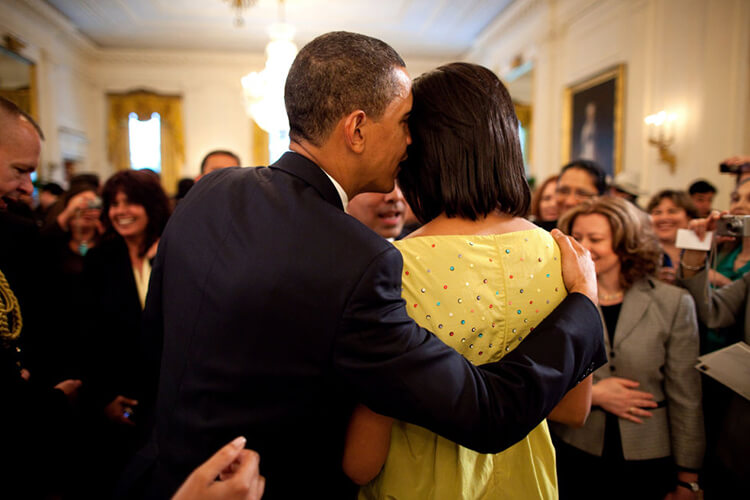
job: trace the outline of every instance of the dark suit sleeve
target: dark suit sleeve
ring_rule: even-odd
[[[483,453],[497,453],[518,442],[543,420],[569,389],[606,361],[601,323],[595,305],[583,295],[571,294],[513,351],[498,362],[476,367],[429,332],[421,328],[407,315],[401,295],[402,258],[396,248],[386,250],[373,261],[355,288],[344,312],[334,351],[334,366],[352,386],[360,400],[375,411],[425,427],[460,444]]]

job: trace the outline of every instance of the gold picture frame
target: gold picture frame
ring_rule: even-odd
[[[608,175],[613,177],[621,172],[623,159],[624,101],[625,65],[621,64],[566,88],[564,93],[563,114],[562,158],[565,164],[575,159],[590,159],[600,164]]]

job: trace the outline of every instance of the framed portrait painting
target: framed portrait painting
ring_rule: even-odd
[[[569,87],[565,90],[563,114],[563,146],[562,157],[565,163],[578,159],[586,159],[595,161],[600,164],[608,175],[613,176],[620,172],[622,165],[624,80],[625,65],[618,66]]]

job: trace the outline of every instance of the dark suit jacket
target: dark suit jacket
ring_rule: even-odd
[[[20,337],[12,341],[0,337],[0,399],[2,406],[0,413],[0,459],[4,465],[0,469],[0,495],[4,498],[44,498],[60,486],[71,443],[68,439],[68,433],[73,423],[72,408],[63,392],[44,382],[43,378],[37,375],[43,366],[38,360],[40,337],[48,327],[55,323],[44,321],[50,317],[44,292],[44,272],[39,256],[38,230],[35,223],[0,209],[0,271],[5,277],[9,288],[19,302],[23,324]],[[20,367],[28,368],[31,373],[30,381],[23,380]],[[40,449],[46,450],[44,460],[39,460]],[[28,467],[36,462],[39,467]],[[40,475],[46,479],[40,481]]]
[[[178,207],[163,235],[153,270],[146,310],[147,332],[156,346],[163,340],[154,445],[150,448],[157,456],[152,484],[160,497],[169,496],[190,471],[230,439],[242,434],[261,456],[261,471],[267,478],[265,498],[344,498],[354,490],[340,470],[345,427],[356,400],[378,412],[420,425],[478,451],[497,452],[520,440],[547,415],[568,389],[605,361],[601,325],[596,307],[581,294],[573,294],[518,348],[500,362],[478,368],[409,319],[401,295],[402,258],[394,246],[345,213],[333,184],[318,166],[296,153],[287,153],[271,168],[222,169],[200,180]]]

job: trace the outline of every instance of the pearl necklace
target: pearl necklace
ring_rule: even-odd
[[[599,294],[599,298],[600,300],[609,301],[617,300],[623,298],[624,292],[622,291],[618,291],[618,292],[611,294],[604,294],[600,292]]]

